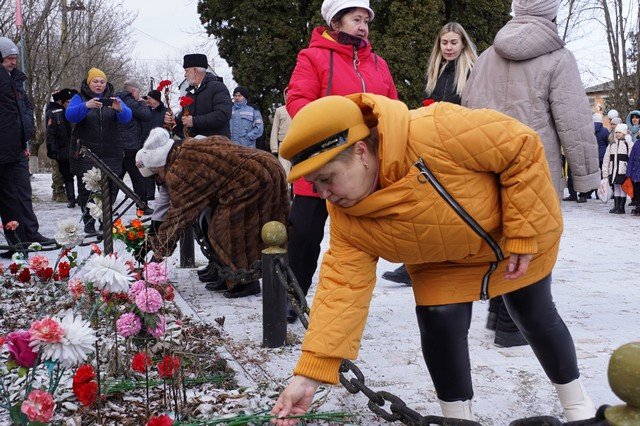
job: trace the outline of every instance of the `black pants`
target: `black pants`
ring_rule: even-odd
[[[39,224],[32,205],[32,191],[29,168],[29,160],[25,157],[17,163],[16,175],[15,179],[21,211],[20,226],[24,227],[24,236],[27,241],[33,241],[37,236],[39,229]]]
[[[143,202],[147,203],[147,191],[145,178],[141,174],[135,163],[135,156],[138,150],[124,150],[124,157],[122,161],[122,170],[118,175],[122,180],[127,173],[128,173],[132,183],[134,192]]]
[[[4,230],[4,234],[8,243],[13,244],[17,243],[19,238],[20,241],[26,241],[23,224],[21,223],[22,219],[21,208],[18,192],[18,185],[17,181],[20,167],[19,162],[11,162],[13,163],[0,164],[0,216],[3,226],[12,221],[17,221],[20,223],[16,231]]]
[[[62,160],[58,159],[56,161],[58,165],[58,169],[60,173],[63,177],[64,182],[66,182],[73,181],[74,177],[74,176],[70,169],[70,164],[68,159],[66,160]]]
[[[320,247],[324,234],[324,228],[328,213],[325,200],[315,197],[302,196],[296,195],[293,200],[289,217],[290,229],[290,235],[288,244],[289,264],[305,296],[310,288],[313,276],[317,268],[320,251]]]
[[[468,332],[471,320],[472,302],[455,304],[434,306],[416,306],[416,312],[421,335],[422,351],[439,399],[450,402],[468,400],[473,397],[470,368],[468,341]],[[579,378],[575,348],[569,331],[557,312],[550,290],[551,274],[538,282],[502,296],[509,312],[529,343],[549,379],[555,384],[565,384]]]
[[[515,332],[519,330],[517,326],[513,320],[510,316],[505,304],[502,296],[496,296],[498,297],[491,298],[489,302],[489,312],[495,312],[498,316],[496,324],[496,331],[509,332]]]

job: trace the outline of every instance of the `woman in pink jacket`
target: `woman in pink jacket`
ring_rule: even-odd
[[[392,99],[398,99],[396,87],[386,62],[373,52],[368,38],[370,21],[374,19],[374,13],[369,6],[369,0],[324,0],[320,11],[328,26],[320,26],[313,30],[309,47],[300,51],[288,86],[286,106],[292,119],[303,106],[319,98],[330,95],[346,95],[363,92],[387,96]],[[319,197],[312,184],[300,177],[293,185],[294,198],[289,219],[291,227],[288,249],[290,266],[306,296],[316,269],[327,216],[326,202]],[[287,317],[289,322],[294,322],[296,318],[294,311],[289,309]]]

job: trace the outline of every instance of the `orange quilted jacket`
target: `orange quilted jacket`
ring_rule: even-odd
[[[418,305],[437,305],[479,300],[482,278],[495,258],[494,253],[419,174],[414,164],[420,157],[448,191],[500,246],[506,258],[511,253],[534,254],[525,277],[515,280],[504,280],[506,261],[501,261],[489,281],[488,291],[490,298],[533,284],[550,273],[556,260],[562,228],[561,212],[540,139],[533,130],[514,119],[492,110],[473,110],[447,103],[437,103],[425,108],[409,111],[405,105],[378,95],[360,94],[349,96],[361,106],[369,123],[377,120],[380,137],[379,157],[381,188],[354,206],[344,209],[328,203],[331,221],[330,246],[322,261],[320,280],[311,311],[311,321],[302,346],[303,352],[294,373],[330,383],[336,383],[341,359],[356,359],[376,278],[376,264],[379,257],[395,262],[406,264],[412,278],[415,300]]]

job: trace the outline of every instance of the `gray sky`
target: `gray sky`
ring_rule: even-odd
[[[187,53],[206,53],[218,74],[223,77],[228,87],[232,91],[235,84],[232,80],[231,71],[225,61],[219,57],[212,40],[207,37],[201,24],[196,9],[198,0],[157,0],[153,2],[146,0],[126,0],[124,7],[139,14],[133,25],[133,36],[136,43],[133,57],[142,62],[150,64],[174,61],[178,73],[182,71],[180,66],[183,55]],[[584,34],[577,40],[571,42],[566,46],[575,54],[582,76],[583,83],[587,86],[601,83],[611,78],[610,63],[604,31],[595,23],[584,29]]]

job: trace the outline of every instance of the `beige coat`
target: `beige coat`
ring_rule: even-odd
[[[472,108],[491,108],[516,118],[539,133],[544,145],[555,188],[561,197],[565,185],[562,175],[561,148],[572,171],[576,192],[587,192],[598,187],[600,177],[597,141],[595,137],[591,112],[575,59],[557,33],[556,25],[547,19],[529,16],[511,19],[497,34],[493,45],[480,56],[462,93],[462,105]]]

